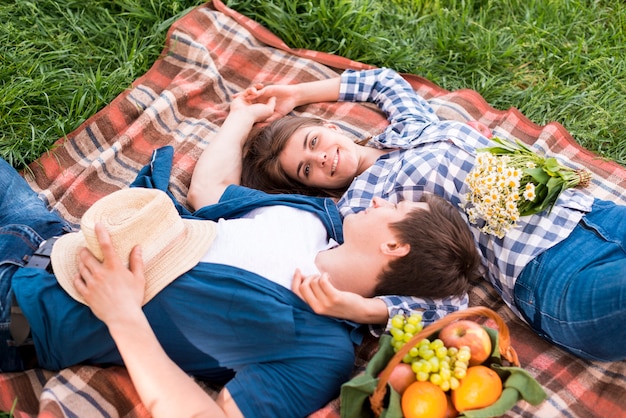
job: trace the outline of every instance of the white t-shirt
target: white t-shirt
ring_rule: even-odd
[[[320,273],[314,263],[318,252],[334,247],[338,244],[329,238],[325,228],[317,216],[306,211],[285,206],[270,206],[255,209],[239,219],[220,219],[217,223],[217,235],[209,250],[201,261],[228,265],[251,271],[290,289],[295,268],[299,268],[304,275]]]

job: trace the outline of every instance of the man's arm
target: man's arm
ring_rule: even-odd
[[[216,402],[168,357],[156,337],[141,308],[144,292],[145,280],[140,248],[136,247],[130,255],[130,269],[126,268],[112,246],[109,235],[102,225],[96,225],[96,234],[103,253],[103,262],[99,262],[88,250],[84,249],[79,254],[79,267],[80,277],[76,278],[74,283],[78,291],[84,298],[95,315],[106,324],[115,342],[134,385],[143,403],[154,417],[188,416],[203,417],[242,417],[243,415],[226,389],[221,392]]]
[[[240,183],[242,167],[242,148],[254,124],[264,120],[273,113],[276,99],[270,98],[265,102],[252,103],[246,98],[250,95],[244,92],[234,98],[231,104],[230,111],[219,131],[210,141],[196,164],[192,176],[187,198],[188,203],[196,210],[208,205],[217,203],[228,185]]]
[[[167,355],[162,348],[142,311],[138,311],[124,319],[116,321],[109,321],[108,328],[120,352],[133,383],[143,403],[154,417],[190,416],[211,418],[216,417],[243,417],[227,389],[221,391],[217,401],[213,401],[209,395],[189,376],[180,369]]]
[[[452,296],[440,299],[423,298],[395,295],[387,295],[371,298],[366,298],[350,292],[341,291],[335,288],[325,274],[319,275],[304,276],[297,270],[292,280],[292,291],[307,303],[315,313],[369,325],[371,333],[379,337],[383,332],[390,330],[391,324],[390,318],[399,313],[407,315],[413,312],[422,312],[424,324],[429,324],[443,317],[449,313],[468,308],[469,299],[467,294],[460,296]]]
[[[385,325],[388,320],[388,311],[385,302],[376,298],[366,298],[352,292],[337,290],[330,281],[327,274],[304,276],[296,269],[292,282],[292,291],[307,303],[315,313],[351,321],[362,324],[370,324]]]

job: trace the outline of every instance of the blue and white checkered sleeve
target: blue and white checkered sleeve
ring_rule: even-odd
[[[389,317],[386,326],[378,325],[370,325],[370,331],[374,336],[379,336],[390,329],[391,325],[391,318],[397,314],[409,314],[415,311],[421,311],[424,324],[425,326],[445,316],[450,313],[468,308],[469,298],[466,293],[462,296],[453,296],[440,299],[420,298],[408,296],[380,296],[378,298],[384,301],[387,306]]]
[[[439,122],[434,110],[427,101],[416,93],[410,84],[395,71],[385,68],[371,70],[359,71],[346,70],[341,77],[339,101],[370,102],[375,104],[387,115],[390,125],[383,133],[377,136],[376,140],[383,145],[397,147],[408,147],[412,141],[417,139],[425,128]]]

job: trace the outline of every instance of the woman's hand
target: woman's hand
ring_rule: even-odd
[[[373,298],[365,298],[355,293],[338,290],[331,282],[327,273],[304,276],[297,268],[292,281],[292,291],[307,303],[315,313],[365,324],[384,324],[388,319],[388,312],[385,303],[381,300]]]
[[[266,119],[267,122],[271,122],[286,115],[299,105],[296,95],[296,85],[274,85],[264,86],[261,84],[255,84],[254,86],[250,87],[241,93],[248,101],[256,103],[266,103],[273,99],[276,107],[273,110],[273,114]]]
[[[249,87],[248,89],[234,95],[230,105],[229,116],[235,114],[245,114],[252,118],[253,123],[266,121],[275,113],[276,101],[276,97],[270,97],[261,99],[258,94],[256,87]]]
[[[124,319],[141,310],[145,292],[145,284],[144,267],[140,246],[135,247],[130,254],[128,269],[121,258],[115,251],[112,245],[109,233],[102,224],[95,224],[95,230],[98,241],[104,257],[101,263],[87,248],[82,248],[79,253],[79,276],[75,278],[74,283],[76,289],[85,300],[95,315],[108,325],[120,319]]]
[[[261,84],[257,84],[247,89],[244,93],[248,101],[260,103],[267,103],[271,98],[275,98],[276,104],[273,114],[267,118],[266,122],[271,122],[286,115],[299,106],[315,103],[324,102],[334,102],[338,100],[340,87],[340,77],[329,78],[310,82],[285,85],[272,85],[264,86]]]

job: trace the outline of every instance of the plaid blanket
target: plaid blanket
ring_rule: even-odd
[[[97,199],[130,183],[138,172],[149,160],[152,150],[166,144],[175,147],[175,163],[170,186],[175,196],[183,202],[195,162],[225,118],[232,95],[253,83],[293,83],[332,77],[345,68],[364,69],[372,66],[320,52],[291,49],[266,29],[215,0],[193,10],[171,27],[162,55],[148,72],[106,107],[65,138],[60,139],[52,151],[43,156],[22,173],[29,183],[53,209],[76,225],[84,211]],[[520,401],[507,417],[615,417],[626,412],[626,362],[603,363],[580,360],[550,345],[531,332],[502,302],[487,282],[474,284],[470,298],[471,304],[491,307],[505,319],[512,332],[512,343],[519,355],[521,363],[546,389],[550,398],[537,408]],[[57,372],[37,370],[13,374],[0,374],[0,410],[9,410],[17,399],[15,417],[54,417],[69,416],[92,417],[147,417],[148,413],[141,403],[123,367],[101,368],[90,366],[77,366]],[[558,154],[569,165],[590,167],[594,175],[591,190],[596,196],[626,203],[626,170],[579,147],[564,128],[556,122],[539,127],[513,108],[505,111],[493,109],[478,93],[468,90],[449,92],[418,76],[406,74],[407,78],[416,90],[430,101],[443,119],[478,120],[486,124],[499,136],[517,138],[550,154]],[[347,103],[312,104],[299,110],[303,113],[340,121],[341,126],[360,137],[380,131],[387,124],[384,116],[370,105]],[[354,373],[359,372],[375,350],[376,341],[372,338],[359,347]],[[311,416],[319,418],[339,417],[339,402],[337,398]],[[215,388],[205,388],[214,395]]]

